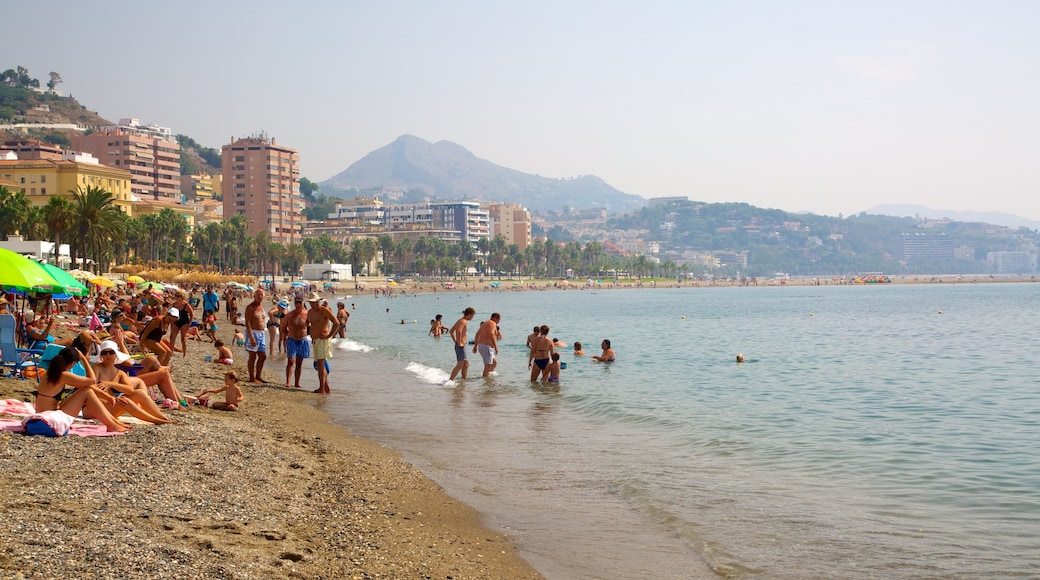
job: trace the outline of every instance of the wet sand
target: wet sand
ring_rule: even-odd
[[[166,426],[136,425],[131,433],[122,436],[48,438],[0,431],[0,506],[0,577],[341,578],[540,578],[503,535],[487,530],[477,512],[452,498],[393,451],[355,437],[313,407],[318,395],[281,389],[283,363],[276,362],[263,375],[275,384],[243,386],[246,399],[238,413],[196,407],[168,413],[180,423]],[[172,363],[174,379],[184,395],[220,386],[226,366],[203,362],[203,356],[216,352],[209,343],[190,341],[187,359],[176,353]],[[1,378],[0,399],[31,400],[36,381]],[[244,359],[231,367],[245,377]],[[230,338],[231,330],[222,324],[221,338]]]

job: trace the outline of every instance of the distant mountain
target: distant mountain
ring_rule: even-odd
[[[411,135],[403,135],[390,144],[372,152],[350,166],[344,171],[319,184],[321,192],[334,195],[352,188],[360,190],[381,187],[424,190],[432,199],[495,201],[522,204],[533,211],[561,210],[565,205],[577,209],[603,207],[611,214],[632,211],[646,205],[646,199],[619,191],[596,176],[556,179],[529,174],[503,167],[479,158],[460,145],[446,141],[432,143]]]
[[[931,219],[947,219],[964,222],[978,222],[1004,226],[1015,229],[1022,227],[1034,230],[1040,229],[1040,222],[1009,214],[997,212],[961,211],[934,209],[923,206],[908,204],[883,204],[864,211],[869,214],[884,215],[899,217],[919,217]]]

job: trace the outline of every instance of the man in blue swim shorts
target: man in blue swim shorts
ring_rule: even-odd
[[[286,337],[285,347],[287,359],[285,387],[290,387],[290,377],[295,368],[295,379],[294,388],[301,388],[300,381],[301,377],[303,360],[310,357],[310,345],[307,333],[307,313],[304,307],[304,301],[301,296],[297,296],[294,301],[294,309],[288,312],[283,320],[283,332]]]

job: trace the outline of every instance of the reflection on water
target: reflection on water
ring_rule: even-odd
[[[383,312],[385,300],[359,299],[349,326],[354,351],[337,354],[327,410],[356,432],[397,448],[456,497],[474,505],[515,538],[523,554],[550,578],[699,577],[710,566],[729,575],[762,574],[770,577],[1027,576],[1040,567],[1040,431],[1040,398],[1034,386],[1040,315],[1035,307],[1040,286],[1021,285],[764,288],[418,296],[394,299],[392,316]],[[423,320],[472,305],[480,316],[499,310],[507,326],[496,376],[444,385],[455,357],[449,341],[430,339],[424,328],[395,325],[402,318]],[[527,381],[525,333],[509,331],[549,323],[555,337],[592,346],[609,337],[620,360],[609,366],[561,351],[568,365],[557,384]],[[748,362],[735,364],[738,351]]]

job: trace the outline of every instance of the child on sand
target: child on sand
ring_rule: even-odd
[[[559,353],[553,352],[551,355],[551,361],[547,366],[546,370],[548,371],[548,382],[558,382],[560,377],[560,372],[561,368],[560,361],[560,357]]]
[[[238,405],[244,401],[244,396],[238,384],[237,374],[233,371],[229,371],[225,374],[224,381],[224,387],[217,389],[208,389],[199,394],[197,399],[198,404],[217,409],[232,411],[238,411]],[[209,398],[203,396],[207,394],[218,394],[222,392],[225,392],[225,402],[211,402]]]
[[[219,364],[232,365],[233,361],[232,351],[220,340],[216,340],[214,344],[217,351],[217,356],[215,362]]]
[[[207,337],[214,342],[216,341],[216,333],[218,329],[216,314],[210,310],[205,311],[203,324],[206,330],[205,331]]]
[[[236,345],[240,346],[245,346],[245,339],[244,335],[240,329],[236,329],[234,336],[234,340]]]

